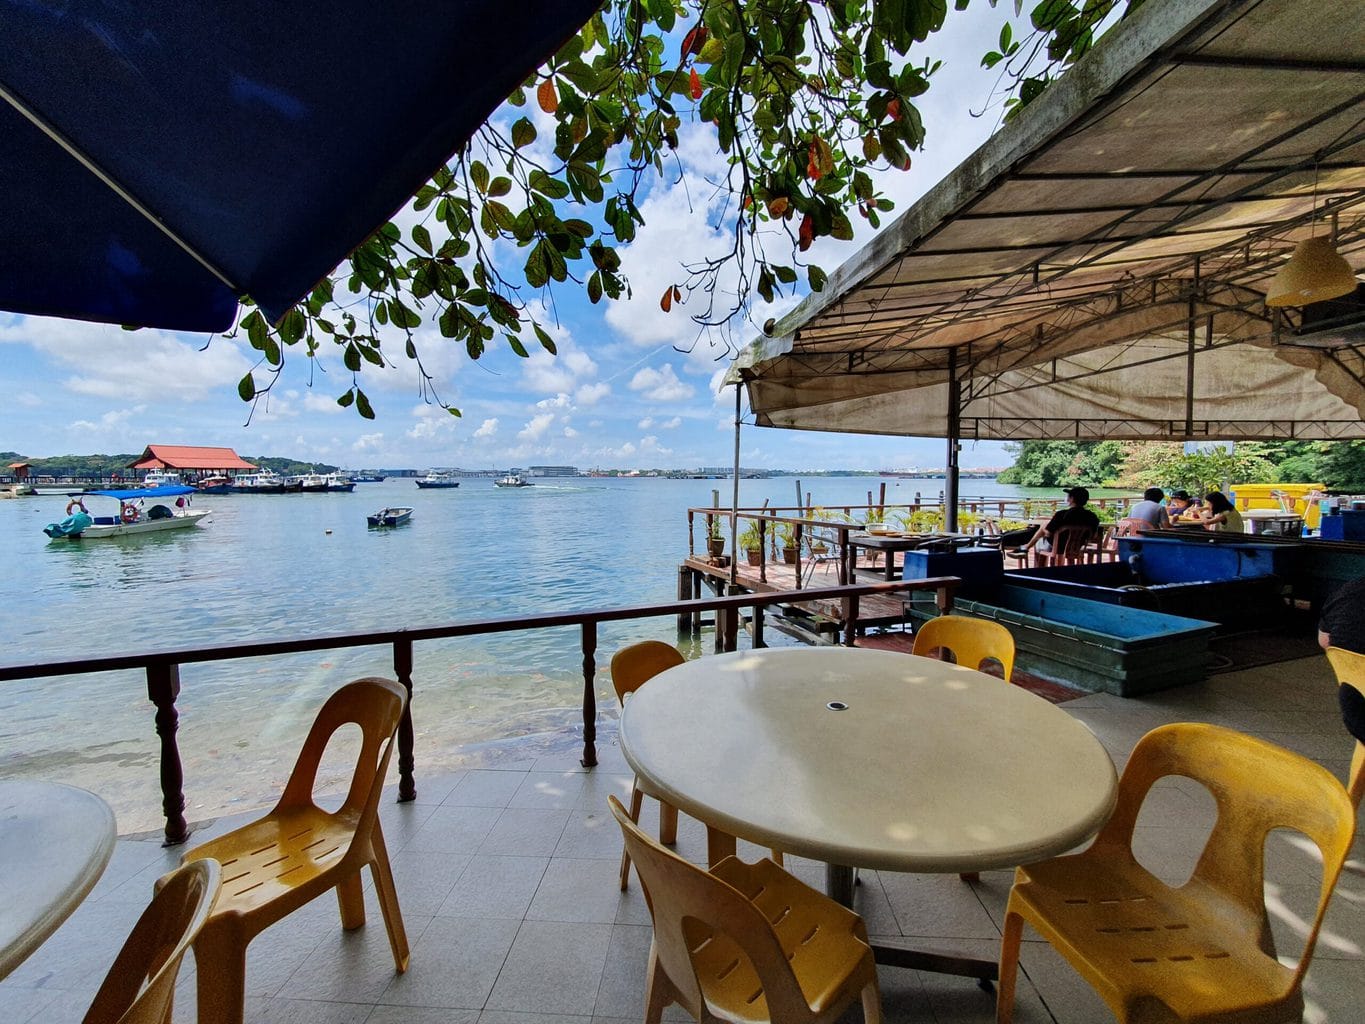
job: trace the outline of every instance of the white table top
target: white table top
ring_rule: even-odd
[[[770,649],[704,657],[655,676],[626,702],[620,729],[623,751],[645,790],[709,824],[752,842],[835,864],[914,872],[967,872],[1015,866],[1062,853],[1091,838],[1113,810],[1117,779],[1111,758],[1087,727],[1043,699],[994,677],[947,663],[893,652],[833,648],[825,649]],[[847,710],[829,710],[828,702],[845,702]]]
[[[13,781],[0,783],[0,978],[4,978],[36,949],[86,897],[104,870],[116,843],[115,814],[101,798],[84,790],[57,783]]]

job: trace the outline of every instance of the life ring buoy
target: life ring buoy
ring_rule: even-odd
[[[74,510],[78,510],[83,513],[87,513],[87,509],[82,500],[78,498],[70,501],[66,507],[66,515],[71,516]]]
[[[139,514],[138,509],[133,505],[129,504],[122,506],[120,515],[122,522],[126,524],[131,524],[137,521]]]

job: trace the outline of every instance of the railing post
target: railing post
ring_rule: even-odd
[[[399,783],[398,802],[410,802],[416,799],[415,778],[414,734],[411,711],[413,691],[412,677],[413,657],[413,645],[411,639],[402,639],[394,641],[394,669],[400,684],[405,688],[407,698],[397,731]]]
[[[752,647],[756,649],[767,647],[764,637],[764,606],[756,603],[752,608]]]
[[[847,612],[845,620],[845,646],[850,647],[856,646],[857,628],[856,624],[859,613],[859,599],[856,594],[850,596],[847,600]]]
[[[160,778],[163,800],[163,813],[166,821],[163,846],[175,846],[186,842],[190,834],[184,814],[183,771],[176,735],[178,728],[178,714],[175,703],[180,691],[179,665],[171,664],[149,664],[146,669],[149,700],[156,706],[155,725],[160,741]]]
[[[580,760],[580,764],[585,767],[594,767],[598,764],[595,745],[596,734],[595,661],[595,653],[597,646],[597,625],[595,621],[587,621],[582,624],[582,641],[584,686],[582,711],[583,719],[583,756]]]

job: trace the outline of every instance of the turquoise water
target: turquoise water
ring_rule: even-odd
[[[207,527],[117,540],[50,543],[40,529],[62,517],[67,498],[54,494],[0,502],[0,527],[11,561],[0,581],[7,663],[405,627],[670,601],[675,597],[677,566],[687,552],[686,508],[711,505],[713,488],[730,504],[729,481],[636,479],[549,479],[527,489],[496,489],[490,479],[470,479],[454,490],[419,490],[410,478],[358,485],[351,494],[195,497],[195,507],[213,510]],[[191,821],[268,802],[286,777],[299,741],[321,699],[343,681],[361,674],[393,674],[388,647],[183,666],[180,737]],[[0,683],[0,775],[56,778],[99,791],[115,804],[123,833],[160,825],[154,714],[139,672]],[[414,707],[419,775],[455,762],[458,746],[553,730],[577,721],[581,702],[581,655],[577,628],[417,644]],[[811,478],[802,481],[813,502],[828,508],[865,503],[878,478]],[[605,626],[599,638],[599,672],[621,644],[648,637],[676,641],[671,617]],[[741,505],[794,505],[795,479],[741,481]],[[943,483],[932,480],[888,481],[887,503],[936,499]],[[364,516],[381,506],[413,505],[413,521],[393,530],[368,530]],[[1023,495],[1027,491],[986,480],[963,481],[963,495]],[[599,675],[599,700],[605,709],[615,705],[607,678]]]

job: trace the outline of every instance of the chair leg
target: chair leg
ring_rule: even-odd
[[[784,867],[784,857],[783,852],[774,848],[770,850],[770,859],[776,864],[781,867]]]
[[[629,816],[632,822],[638,822],[642,807],[643,795],[638,786],[638,782],[633,779],[629,807]],[[631,861],[628,848],[623,847],[620,868],[620,890],[625,891],[628,887],[628,880]]]
[[[670,1001],[668,993],[669,985],[658,961],[657,950],[652,940],[648,959],[645,1015],[643,1024],[661,1024],[663,1011]]]
[[[865,1024],[882,1024],[882,1015],[878,983],[874,980],[863,988],[861,995],[862,1010]]]
[[[355,873],[344,878],[337,884],[336,891],[343,930],[351,931],[363,927],[366,919],[362,883],[358,869]]]
[[[659,841],[662,845],[670,847],[675,846],[677,840],[678,812],[677,808],[661,800],[660,807]]]
[[[969,883],[980,882],[980,876],[979,872],[967,872],[958,874],[961,881]]]
[[[1012,1024],[1019,955],[1024,920],[1019,914],[1007,911],[1002,935],[997,988],[996,1024]]]
[[[384,840],[377,821],[371,840],[372,850],[374,858],[371,863],[371,871],[390,943],[397,973],[404,973],[407,969],[410,955],[408,941]]]
[[[230,928],[215,926],[211,918],[194,943],[194,952],[196,964],[197,1020],[200,1024],[243,1024],[246,953],[246,943]]]

